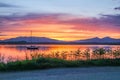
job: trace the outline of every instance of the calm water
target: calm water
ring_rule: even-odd
[[[94,50],[94,49],[103,47],[104,48],[109,48],[113,49],[120,48],[120,45],[34,45],[39,47],[39,50],[27,50],[27,48],[26,47],[31,45],[0,45],[0,54],[4,55],[6,59],[7,58],[9,57],[15,58],[24,59],[25,57],[26,52],[27,54],[36,53],[49,54],[53,54],[55,52],[60,52],[67,51],[69,55],[69,52],[78,50],[79,48],[82,52],[83,51],[89,48],[90,50]]]

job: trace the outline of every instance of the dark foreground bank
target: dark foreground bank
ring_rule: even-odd
[[[120,59],[102,59],[92,60],[80,61],[82,60],[70,61],[61,59],[53,58],[39,58],[37,59],[27,60],[19,61],[4,63],[0,63],[0,71],[18,71],[33,70],[43,69],[56,68],[64,68],[79,67],[94,67],[99,66],[97,67],[104,66],[120,66]]]

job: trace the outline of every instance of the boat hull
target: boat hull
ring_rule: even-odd
[[[39,49],[39,47],[31,46],[29,47],[27,47],[27,49],[34,50]]]

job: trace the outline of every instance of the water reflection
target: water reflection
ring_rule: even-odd
[[[109,50],[114,49],[112,50],[119,48],[120,48],[120,46],[118,45],[35,45],[39,47],[39,49],[37,50],[28,50],[26,47],[30,45],[0,45],[0,54],[4,55],[6,59],[7,58],[9,57],[16,58],[22,60],[26,58],[26,55],[30,56],[31,55],[36,54],[34,53],[38,53],[41,55],[39,56],[57,57],[61,58],[62,57],[66,59],[82,59],[83,56],[81,56],[81,52],[84,52],[84,54],[86,50],[89,49],[90,55],[86,54],[84,55],[88,56],[93,57],[92,53],[91,52],[96,49],[99,48],[104,48],[108,50],[111,49]],[[112,55],[109,54],[109,56],[107,54],[107,57],[109,57]],[[79,56],[79,57],[76,56],[80,55]]]

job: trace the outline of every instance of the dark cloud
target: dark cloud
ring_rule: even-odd
[[[0,35],[1,36],[6,36],[4,35]]]
[[[17,15],[12,14],[14,15],[5,16],[1,15],[0,18],[0,19],[13,21],[20,20],[28,20],[33,19],[34,20],[38,19],[49,18],[47,17],[51,18],[49,17],[54,18],[55,18],[55,19],[59,16],[63,14],[36,14],[28,13],[30,14],[20,15],[15,14]]]
[[[101,17],[99,18],[92,17],[84,18],[78,18],[64,21],[61,21],[61,23],[63,23],[67,24],[65,23],[70,24],[76,25],[76,24],[80,25],[78,24],[84,24],[90,26],[88,25],[93,26],[99,27],[98,26],[102,27],[100,26],[108,27],[111,26],[115,27],[119,27],[120,29],[120,15],[118,14],[116,15],[101,15]],[[104,25],[105,25],[106,26],[104,26]]]
[[[20,26],[29,25],[32,23],[36,24],[40,23],[38,24],[44,23],[48,24],[57,23],[56,21],[60,20],[57,18],[59,15],[64,15],[62,14],[46,14],[48,13],[44,14],[38,14],[28,13],[30,14],[22,15],[13,15],[15,14],[7,16],[3,15],[0,15],[0,27],[1,29],[5,29],[6,28],[7,29],[11,27],[16,27]]]
[[[0,1],[0,7],[19,7],[15,5],[5,4],[7,3],[1,3]]]
[[[28,13],[30,14],[22,15],[15,15],[5,16],[1,15],[0,18],[0,25],[3,26],[1,25],[6,25],[10,22],[12,22],[16,23],[14,22],[19,23],[17,24],[16,25],[24,23],[28,24],[26,23],[32,23],[30,22],[35,23],[47,23],[45,24],[49,23],[47,24],[56,23],[54,22],[59,23],[60,23],[59,18],[61,15],[66,15],[64,14],[46,14],[48,13],[42,14],[36,14]]]
[[[48,14],[50,13],[46,14],[30,14],[32,13],[25,15],[20,16],[22,15],[18,15],[4,16],[0,16],[0,27],[7,27],[11,26],[12,27],[17,26],[15,27],[24,25],[37,24],[61,24],[70,25],[74,26],[73,29],[86,29],[85,26],[89,29],[101,29],[101,30],[105,29],[109,29],[120,30],[120,15],[116,14],[118,15],[101,15],[101,17],[99,18],[91,17],[83,18],[85,17],[80,18],[82,17],[76,17],[75,15],[75,17],[73,15],[69,15],[69,17],[68,16],[67,14]],[[71,16],[75,18],[69,18]],[[80,26],[83,25],[83,27]]]
[[[103,17],[101,19],[103,23],[109,24],[115,26],[120,27],[120,15],[118,14],[116,15],[103,15]]]
[[[120,7],[115,7],[114,9],[116,10],[120,10]]]
[[[68,24],[79,24],[83,23],[81,24],[87,24],[85,23],[93,25],[96,24],[98,25],[103,24],[110,24],[115,26],[116,25],[120,25],[120,16],[119,14],[115,15],[101,15],[101,17],[99,18],[92,17],[84,18],[84,17],[82,18],[76,17],[72,19],[68,18],[66,14],[26,14],[28,15],[24,15],[20,16],[22,15],[17,15],[3,16],[1,14],[0,19],[0,24],[4,24],[4,22],[17,21],[24,21],[22,22],[29,20],[27,21],[32,20],[34,23],[36,20],[36,23],[39,22],[37,23],[41,22],[42,24],[41,20],[47,21],[51,21],[49,22],[53,21],[57,23]],[[71,16],[73,16],[72,14]]]

